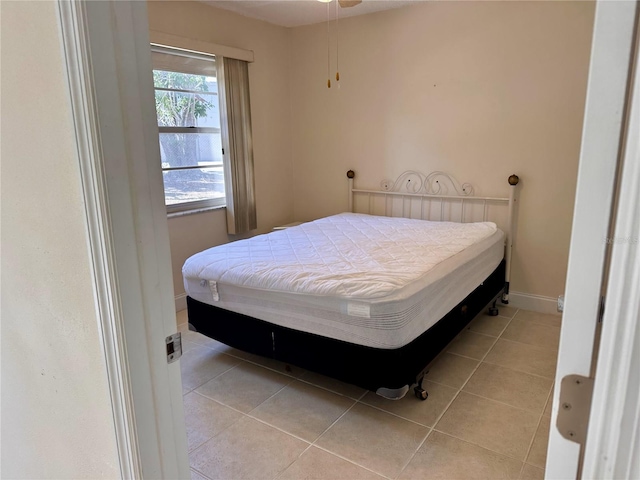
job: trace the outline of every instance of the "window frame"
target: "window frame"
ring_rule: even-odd
[[[186,201],[173,204],[167,204],[165,195],[165,206],[168,214],[181,213],[187,213],[191,211],[197,211],[205,209],[222,208],[226,207],[227,201],[225,188],[225,193],[219,197],[202,200]],[[163,126],[157,125],[158,130],[158,134],[167,133],[198,134],[222,134],[223,129],[216,127],[185,127]],[[223,160],[204,167],[199,165],[175,167],[163,167],[161,162],[162,172],[171,171],[197,169],[216,167],[221,167],[224,175],[224,161]],[[170,51],[164,48],[159,48],[151,44],[151,50],[156,52],[169,55],[192,57],[195,53],[178,49]],[[160,91],[193,94],[200,94],[204,92],[185,89],[174,89],[163,87],[156,87],[154,82],[154,93]],[[180,72],[176,70],[164,70],[160,67],[156,68],[151,67],[153,71],[172,71],[192,75],[197,75],[189,72]],[[208,53],[202,56],[210,57],[214,62],[217,57]],[[219,91],[206,93],[213,95],[219,98]],[[221,125],[223,120],[220,110],[218,110]],[[222,154],[224,158],[224,148],[222,148]],[[156,111],[156,124],[158,120]],[[225,183],[228,180],[224,178]]]

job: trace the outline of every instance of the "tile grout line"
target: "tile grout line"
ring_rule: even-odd
[[[389,480],[393,480],[392,478],[386,475],[376,471],[370,468],[360,464],[355,461],[334,452],[329,450],[325,447],[315,444],[310,446],[316,448],[336,457],[346,461],[356,466],[364,469],[381,477]]]
[[[197,473],[204,478],[208,480],[212,480],[211,478],[204,474],[202,472],[195,468],[190,465],[190,470],[194,470]]]
[[[224,371],[213,377],[201,384],[195,387],[188,392],[183,393],[183,396],[194,391],[199,388],[213,380],[218,378],[223,375],[245,363],[260,367],[273,372],[284,376],[290,379],[288,383],[283,386],[283,387],[254,408],[256,408],[265,402],[295,381],[299,379],[294,376],[268,367],[258,363],[228,354],[224,352],[221,352],[214,348],[213,350],[217,351],[219,353],[241,361]],[[211,398],[205,395],[201,394],[207,398]],[[229,406],[224,404],[222,405]]]
[[[182,341],[190,342],[198,346],[206,347],[210,349],[216,350],[221,347],[218,345],[214,345],[214,343],[220,343],[220,345],[225,345],[218,341],[209,337],[204,336],[204,335],[197,332],[191,332],[197,335],[201,335],[205,340],[205,342],[201,342],[200,340],[191,339],[187,338],[183,335],[182,337]],[[183,333],[185,332],[180,332]],[[223,353],[225,352],[220,352]]]
[[[526,462],[516,457],[509,454],[498,452],[487,447],[474,442],[469,440],[460,438],[450,433],[438,430],[434,428],[433,431],[439,434],[444,435],[459,441],[469,444],[496,455],[513,460],[517,461],[523,464],[527,463]]]
[[[244,412],[232,406],[226,404],[221,401],[194,390],[191,392],[232,410],[242,415],[255,420],[263,424],[274,428],[284,433],[307,443],[311,443],[309,441],[285,431],[278,427],[270,424],[265,421],[251,415],[254,410],[271,398],[279,393],[290,385],[295,380],[292,380],[262,402],[253,408],[248,412]],[[207,442],[218,435],[231,426],[230,424],[229,426],[222,430],[212,437],[207,440]],[[199,448],[206,442],[205,442],[196,448]],[[233,426],[237,421],[232,424]]]
[[[543,327],[557,329],[555,328],[560,329],[561,327],[561,322],[557,325],[549,324],[550,323],[545,323],[533,320],[522,320],[514,318],[514,320],[518,323],[529,325],[533,325]]]
[[[542,379],[549,380],[553,381],[555,379],[552,377],[547,377],[536,374],[522,370],[517,369],[507,366],[489,361],[483,360],[483,363],[490,364],[488,365],[493,365],[507,369],[515,372],[522,373],[534,376]]]
[[[510,369],[510,370],[527,374],[537,377],[553,381],[553,377],[547,377],[533,373],[503,365],[491,362],[486,360],[486,356],[480,361],[491,365],[495,365],[504,368]],[[511,323],[511,320],[505,327],[497,338],[507,342],[509,342],[527,346],[555,352],[557,354],[558,349],[550,349],[545,347],[541,347],[537,345],[528,344],[521,342],[504,338],[501,336]],[[492,346],[490,350],[495,346],[496,341]],[[469,356],[464,358],[470,358]],[[456,354],[451,352],[449,353]]]
[[[538,420],[538,424],[535,431],[533,436],[530,442],[529,448],[525,454],[524,461],[510,455],[504,454],[506,453],[496,452],[481,445],[479,445],[471,441],[457,437],[449,433],[440,431],[436,428],[437,424],[433,428],[433,430],[439,433],[444,434],[457,439],[474,445],[497,454],[522,462],[521,470],[521,474],[523,469],[531,447],[535,438],[536,433],[540,423],[541,418],[544,416],[544,408]],[[462,386],[459,391],[455,398],[457,398],[462,390],[473,376],[479,367],[479,365],[485,362],[486,357],[493,348],[499,339],[501,339],[503,334],[511,323],[511,320],[504,328],[492,346],[487,353],[480,362],[478,366],[469,377]],[[552,389],[551,387],[549,394],[547,396],[547,402]],[[486,362],[488,365],[492,363]],[[450,404],[446,409],[450,408]],[[465,391],[468,395],[470,393]],[[491,399],[486,399],[489,400],[496,401]],[[514,343],[520,343],[519,341]],[[507,366],[502,368],[508,368]],[[514,408],[519,408],[517,407],[511,407]],[[517,314],[519,312],[516,312],[516,316]],[[526,371],[522,373],[527,373]],[[541,378],[546,378],[545,376]],[[497,403],[502,403],[501,401]],[[528,409],[524,411],[529,411]],[[481,396],[475,395],[479,397]],[[546,408],[546,402],[545,405]],[[515,319],[515,314],[514,317]],[[516,371],[518,370],[513,370]],[[473,395],[475,394],[470,394]],[[480,397],[483,398],[485,397]],[[530,412],[533,413],[535,412]]]
[[[361,402],[368,392],[366,390],[356,399],[342,395],[354,403],[346,410],[312,442],[286,431],[279,427],[257,417],[251,414],[254,410],[289,386],[298,379],[295,378],[286,385],[248,412],[244,412],[226,404],[219,400],[209,397],[202,393],[195,391],[195,389],[190,392],[207,399],[241,414],[241,416],[250,418],[275,429],[287,435],[309,444],[295,460],[277,474],[275,478],[279,476],[313,446],[366,470],[389,479],[390,477],[378,472],[329,450],[316,444],[317,441],[358,403],[381,411],[418,425],[419,426],[429,429],[428,436],[432,428],[414,421]],[[239,421],[241,417],[225,428],[206,440],[189,452],[192,453]],[[312,384],[308,385],[317,386]]]
[[[451,401],[443,411],[433,425],[432,431],[435,431],[439,433],[445,433],[435,429],[440,421],[445,415],[453,403],[460,395],[460,394],[469,381],[478,370],[482,364],[489,353],[498,342],[502,336],[502,335],[509,326],[514,318],[511,318],[504,327],[500,333],[495,339],[487,351],[478,362],[478,363],[471,373],[460,387],[456,393]],[[517,315],[520,310],[517,310],[513,317]],[[461,438],[457,440],[468,441]],[[448,434],[450,436],[454,435]],[[453,438],[458,438],[457,436]],[[472,443],[471,441],[467,443]],[[498,453],[497,451],[493,453]]]
[[[218,436],[232,426],[236,424],[239,420],[248,415],[244,412],[225,404],[218,400],[214,399],[194,390],[190,393],[193,393],[207,400],[214,402],[223,407],[228,408],[241,415],[240,417],[233,422],[210,437],[192,450],[187,453],[191,454],[200,448],[214,438]]]
[[[297,380],[304,383],[321,389],[341,396],[348,399],[357,401],[359,399],[344,394],[323,386],[318,385],[308,380],[306,380],[302,378],[298,378],[295,380]],[[367,395],[365,394],[369,391],[365,390],[364,394]],[[361,395],[359,398],[363,397]]]
[[[420,450],[426,441],[431,435],[434,430],[434,427],[430,427],[428,432],[424,439],[420,443],[401,468],[397,475],[393,478],[397,479],[401,476],[404,471],[414,458],[419,450]],[[438,421],[440,417],[439,416],[434,425]],[[444,409],[446,410],[450,404]],[[454,402],[452,398],[451,403]]]
[[[485,359],[506,330],[519,311],[514,316],[505,326],[487,352],[480,361],[478,365],[460,388],[452,400],[447,406],[443,412],[438,418],[427,438],[423,439],[423,444],[433,431],[455,438],[461,441],[466,442],[496,454],[519,461],[522,463],[520,474],[521,474],[523,470],[538,429],[544,415],[544,406],[542,411],[539,415],[538,423],[533,436],[530,442],[529,447],[525,455],[524,460],[519,459],[503,453],[493,451],[484,446],[476,444],[473,442],[455,436],[449,433],[442,432],[436,428],[437,424],[446,413],[451,405],[463,390],[466,385],[473,376],[481,364],[484,363],[494,365],[489,362],[485,362]],[[505,403],[490,399],[471,393],[465,391],[465,393],[472,395],[509,406],[513,408],[517,408],[533,413],[538,413],[526,409],[522,409],[518,407],[514,407]],[[553,389],[553,388],[551,387],[545,403],[545,408]],[[417,452],[416,450],[411,459],[403,469],[404,471]],[[529,374],[531,375],[549,380],[549,378],[533,374]],[[529,373],[527,372],[521,372],[512,368],[511,370],[523,373]],[[500,366],[507,369],[509,367]],[[513,342],[517,344],[522,342]],[[433,382],[442,385],[444,385],[437,382]],[[470,358],[469,356],[464,358]]]
[[[476,366],[468,377],[463,383],[460,387],[458,393],[456,396],[457,399],[458,394],[461,392],[472,377],[476,372],[485,359],[493,349],[504,332],[510,324],[512,320],[510,320],[506,325],[498,337],[494,337],[496,338],[481,359],[475,359],[473,360],[478,361],[478,365]]]
[[[192,449],[189,449],[189,447],[187,444],[188,450],[188,456],[189,456],[194,452],[200,448],[214,438],[225,431],[229,428],[237,423],[242,417],[240,417],[222,429],[212,436],[207,438],[207,439],[202,442]],[[209,400],[212,400],[207,397],[203,397]]]
[[[308,448],[315,447],[337,457],[349,462],[350,463],[371,472],[384,478],[391,479],[388,476],[356,462],[317,444],[318,440],[319,440],[350,411],[359,403],[366,405],[359,401],[369,392],[365,391],[359,398],[355,400],[353,404],[344,412],[315,439]]]
[[[274,476],[272,480],[276,480],[285,472],[295,463],[311,448],[312,448],[312,444],[309,444],[297,457],[281,470]]]
[[[435,423],[440,419],[442,415],[438,416],[433,426],[425,423],[420,423],[420,422],[391,411],[387,410],[382,407],[370,404],[363,400],[359,400],[358,403],[404,420],[429,429],[434,428]],[[468,391],[464,391],[465,394],[471,395],[488,401],[493,402],[530,413],[538,415],[540,411],[519,407],[514,405],[490,398]],[[448,388],[452,390],[462,391],[448,385],[428,380],[428,382]],[[455,395],[450,402],[446,405],[445,410],[456,397]],[[354,399],[351,397],[342,396],[352,400]],[[309,383],[312,387],[317,385]],[[332,393],[337,393],[332,391],[326,390]],[[364,396],[370,392],[366,391]],[[521,374],[526,372],[517,372]]]
[[[289,386],[297,379],[294,378],[290,378],[292,379],[275,392],[253,408],[250,411],[246,412],[246,415],[250,415],[251,413],[263,404],[272,398],[277,395]]]
[[[214,402],[241,414],[240,418],[200,444],[187,453],[191,454],[226,430],[237,423],[243,416],[257,421],[265,425],[308,444],[306,448],[289,464],[283,469],[278,472],[274,478],[276,479],[303,455],[307,451],[314,446],[328,453],[382,477],[389,479],[389,477],[334,453],[319,446],[315,442],[318,440],[345,415],[367,394],[366,390],[356,399],[349,397],[300,379],[291,375],[283,374],[291,379],[289,382],[254,408],[248,412],[244,412],[226,404],[221,401],[207,396],[195,390],[199,387],[239,366],[244,362],[256,365],[271,371],[278,373],[283,373],[263,365],[219,351],[217,348],[193,343],[200,346],[240,360],[240,362],[214,377],[206,381],[202,384],[183,394],[183,397],[189,393],[193,393],[201,397]],[[289,386],[297,380],[301,381],[307,384],[341,396],[353,401],[352,405],[346,410],[312,442],[309,441],[295,435],[250,414],[257,408]],[[190,467],[208,480],[212,480],[194,467]]]
[[[537,423],[535,431],[529,444],[521,470],[520,475],[521,477],[523,472],[534,442],[536,438],[538,431],[544,417],[544,409],[541,413]],[[552,386],[547,396],[547,399],[545,403],[545,409],[553,390],[553,386]]]
[[[249,414],[244,414],[245,416],[258,422],[264,425],[275,429],[285,434],[303,442],[311,446],[311,442],[310,441],[291,433],[284,430],[280,427],[271,424],[257,417],[253,416]]]
[[[389,411],[377,406],[366,403],[362,401],[358,401],[362,405],[371,408],[401,419],[419,426],[430,429],[434,427],[421,423],[409,418],[403,416],[399,414]],[[394,400],[388,400],[391,401],[396,401]]]
[[[279,472],[274,479],[278,477],[296,461],[307,451],[314,446],[328,453],[351,463],[366,470],[388,479],[392,478],[387,476],[320,446],[315,443],[323,435],[345,415],[358,403],[417,425],[428,429],[427,434],[418,448],[419,448],[432,431],[433,427],[415,421],[387,411],[372,405],[367,404],[361,401],[369,391],[364,391],[357,400],[343,395],[343,397],[353,401],[353,404],[330,425],[312,442],[286,431],[279,427],[257,417],[251,414],[254,410],[289,386],[298,379],[293,380],[248,412],[244,412],[226,404],[221,401],[207,396],[194,390],[190,392],[228,408],[246,417],[250,418],[275,429],[285,434],[293,437],[308,444],[296,459]],[[194,452],[208,442],[235,424],[241,417],[240,418],[200,444],[188,453]],[[314,387],[323,388],[310,383],[304,382]],[[337,393],[329,390],[324,389],[332,393]]]
[[[519,308],[514,315],[505,326],[500,333],[494,342],[482,358],[479,363],[467,379],[460,388],[454,399],[455,400],[463,390],[466,385],[476,372],[482,363],[484,363],[486,358],[501,338],[504,333],[517,315],[520,310]],[[475,444],[474,442],[456,437],[454,435],[448,434],[448,435],[454,438],[473,444],[477,446],[501,455],[505,456],[509,458],[514,458],[503,453],[496,452],[480,445]],[[437,424],[432,429],[439,433],[446,434],[446,432],[441,432],[436,429]],[[524,460],[519,460],[523,463],[526,458],[526,454]],[[450,407],[451,403],[447,408],[447,411]],[[437,421],[439,422],[442,417]],[[445,411],[442,416],[444,416]],[[469,393],[465,391],[465,393]]]
[[[449,345],[451,345],[455,340],[461,333],[466,332],[472,333],[474,334],[492,338],[497,338],[497,335],[493,335],[482,332],[476,331],[471,329],[470,324],[474,321],[472,320],[466,327],[457,334]],[[508,324],[510,323],[510,319],[507,323]]]
[[[480,366],[485,360],[486,358],[495,346],[502,336],[503,334],[511,323],[513,319],[512,317],[504,327],[501,331],[498,336],[496,336],[494,341],[488,349],[486,353],[483,355],[481,359],[473,359],[479,362],[477,366],[474,369],[471,374],[461,386],[458,393],[460,393]],[[519,310],[518,309],[514,315],[515,318]]]
[[[302,455],[304,455],[306,451],[310,449],[312,446],[310,443],[298,456],[291,461],[291,463],[278,472],[272,479],[272,480],[276,480],[281,477],[283,473],[290,469],[289,468],[289,467],[298,461]]]
[[[533,311],[529,311],[531,313],[535,313],[539,315],[543,315],[552,316],[558,319],[558,325],[552,325],[548,323],[541,322],[538,320],[532,319],[534,320],[523,320],[517,319],[517,321],[526,323],[530,324],[534,324],[547,327],[561,327],[562,321],[562,314],[557,315],[553,314],[547,314]],[[528,310],[520,310],[514,315],[514,319],[520,311],[526,311]]]
[[[464,390],[463,393],[492,402],[493,402],[518,410],[537,415],[541,414],[539,411],[528,409],[510,404],[505,402],[486,397],[477,394],[469,391]],[[544,405],[541,411],[544,412]]]
[[[192,450],[191,454],[215,437],[236,423],[243,417],[247,417],[279,431],[286,435],[304,442],[307,446],[292,462],[278,472],[274,478],[278,478],[292,465],[314,446],[320,450],[370,472],[385,478],[399,478],[434,431],[471,444],[488,451],[509,458],[513,457],[492,450],[485,447],[437,430],[436,426],[448,411],[483,362],[494,366],[485,360],[500,339],[516,343],[546,349],[538,346],[501,338],[519,312],[519,309],[512,317],[498,316],[508,321],[497,336],[490,335],[467,328],[460,333],[468,330],[473,333],[494,339],[486,353],[480,359],[469,357],[452,352],[442,351],[461,357],[477,361],[478,365],[474,368],[469,376],[457,390],[452,398],[434,422],[432,427],[376,406],[365,403],[364,399],[368,393],[367,389],[357,398],[352,397],[317,384],[303,378],[305,371],[298,377],[254,361],[221,351],[221,346],[205,345],[196,342],[192,342],[196,347],[204,347],[238,360],[239,363],[183,394],[195,393],[199,396],[231,409],[241,415],[237,420]],[[318,445],[317,442],[346,415],[355,407],[358,403],[428,429],[427,433],[413,453],[395,477],[390,477],[342,456]],[[311,442],[256,417],[250,413],[294,383],[296,380],[303,383],[340,396],[353,401],[352,405],[348,408],[319,435]],[[243,362],[261,367],[290,378],[289,382],[246,413],[196,391],[197,388],[243,364]],[[530,443],[520,470],[521,475],[527,463],[526,462],[545,412],[544,407],[538,418],[536,430]],[[465,391],[464,393],[532,413],[537,413],[531,410],[521,408]],[[549,378],[499,365],[500,367],[523,373],[548,380]],[[192,470],[205,478],[209,478],[196,468],[189,466]],[[456,388],[429,379],[428,381],[452,389]],[[547,396],[547,404],[551,393],[552,387]],[[548,325],[537,324],[543,327]]]
[[[414,458],[419,450],[430,436],[434,430],[437,431],[436,426],[444,416],[454,402],[459,396],[462,390],[473,376],[486,357],[493,348],[512,320],[511,318],[500,333],[498,337],[493,337],[495,338],[492,344],[466,380],[459,388],[451,400],[434,422],[433,426],[427,435],[420,444],[400,471],[396,477],[396,479],[400,477],[404,471]],[[453,338],[455,339],[460,334],[461,332]],[[515,316],[519,310],[513,315]]]
[[[533,344],[521,342],[519,341],[506,338],[501,338],[503,337],[502,336],[498,337],[503,339],[502,340],[510,342],[537,348],[548,351],[556,352],[559,349],[553,348],[551,348]]]
[[[193,453],[211,440],[230,428],[244,417],[254,420],[268,427],[273,428],[288,436],[292,437],[307,444],[306,448],[289,464],[277,473],[274,479],[278,477],[305,453],[313,444],[307,440],[295,435],[250,414],[253,411],[265,402],[289,386],[296,379],[294,379],[254,408],[249,412],[243,412],[235,408],[225,404],[218,400],[208,397],[205,395],[198,392],[192,392],[198,395],[241,414],[241,417],[217,433],[189,452],[189,454]],[[191,468],[209,480],[211,479],[195,468],[190,466]]]
[[[250,414],[250,413],[263,403],[257,406],[249,412],[244,412],[226,404],[216,399],[214,399],[198,392],[193,392],[200,396],[232,410],[250,419],[255,420],[265,425],[273,428],[287,435],[295,438],[308,444],[312,444],[308,440],[286,431],[279,427],[271,424],[261,419]],[[225,431],[240,420],[240,418],[208,439],[192,451],[194,451],[199,448],[210,440],[216,437],[221,433]],[[275,395],[288,386],[287,385],[274,394]],[[274,395],[265,400],[265,403],[270,398]]]
[[[461,438],[456,436],[449,432],[441,431],[434,427],[433,431],[456,439],[473,445],[498,455],[515,460],[520,461],[523,465],[528,463],[526,461],[529,453],[528,449],[525,455],[524,460],[520,460],[520,459],[509,454],[498,452],[487,447],[476,443],[470,440]],[[540,423],[541,419],[539,419],[536,427],[536,431],[534,434],[529,446],[530,449],[532,445],[535,438],[535,434]],[[534,465],[528,464],[536,468],[541,468]],[[544,417],[543,413],[540,418]]]
[[[554,349],[555,348],[549,348],[536,345],[529,344],[505,338],[502,337],[504,333],[520,311],[519,308],[515,315],[511,320],[504,328],[501,332],[498,338],[506,342],[522,345],[526,345],[530,347],[538,348],[544,350],[553,352],[557,355],[559,347]],[[517,369],[510,366],[501,365],[490,361],[487,361],[485,356],[482,361],[483,362],[491,365],[495,365],[504,368],[510,369],[510,370],[527,374],[537,377],[553,381],[555,377],[547,377],[533,373],[522,370]],[[548,325],[536,324],[543,327]]]
[[[451,433],[439,430],[434,427],[433,430],[435,432],[444,435],[446,435],[457,440],[470,444],[483,449],[494,454],[517,461],[524,464],[526,459],[522,460],[519,458],[507,453],[502,452],[498,452],[487,447],[474,442],[470,440],[461,438],[456,436]]]
[[[189,393],[193,392],[207,383],[223,375],[239,366],[242,362],[240,362],[234,365],[233,365],[227,369],[208,379],[202,383],[194,387],[187,392],[183,392],[183,397]]]
[[[358,404],[359,400],[365,396],[367,392],[365,391],[358,399],[354,400],[352,405],[348,408],[335,420],[312,442],[312,445],[316,445],[316,442],[330,429],[337,423],[357,404]]]

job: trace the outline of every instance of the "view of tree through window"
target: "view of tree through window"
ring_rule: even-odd
[[[220,131],[220,120],[216,77],[158,70],[153,70],[156,108],[159,129],[160,145],[166,205],[175,205],[190,202],[197,202],[224,198],[224,182],[222,164],[222,151]]]

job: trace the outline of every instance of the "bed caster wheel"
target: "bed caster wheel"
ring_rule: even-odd
[[[419,399],[423,401],[427,399],[428,395],[427,391],[422,388],[418,386],[417,385],[414,389],[415,396]]]
[[[490,307],[488,312],[490,316],[497,316],[499,313],[499,311],[497,307],[492,307],[491,309]]]

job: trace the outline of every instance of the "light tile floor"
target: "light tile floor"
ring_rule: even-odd
[[[178,314],[184,351],[181,361],[186,429],[193,479],[376,479],[482,478],[543,479],[551,411],[550,401],[560,330],[560,317],[502,307],[497,318],[482,314],[470,323],[433,363],[423,383],[429,394],[427,401],[420,402],[411,393],[399,401],[389,401],[363,389],[274,361],[239,351],[186,329],[186,310]]]

